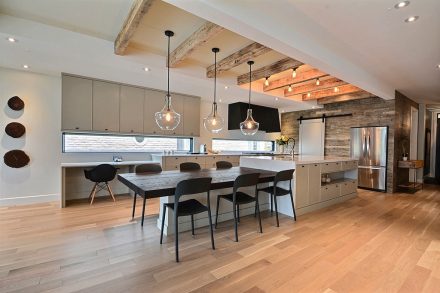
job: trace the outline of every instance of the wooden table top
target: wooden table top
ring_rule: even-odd
[[[174,171],[165,171],[155,174],[140,174],[132,173],[118,174],[118,179],[137,194],[151,198],[166,196],[170,196],[174,194],[176,186],[180,181],[194,178],[211,177],[212,179],[211,190],[232,187],[235,180],[241,174],[260,173],[260,183],[273,182],[276,172],[251,168],[239,167],[234,167],[229,169],[223,169],[219,170],[215,169],[204,169],[197,171],[186,172]]]

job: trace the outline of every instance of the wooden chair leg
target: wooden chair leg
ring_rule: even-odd
[[[93,191],[91,195],[91,200],[90,205],[92,205],[95,197],[97,187],[97,183],[95,183],[95,185]]]
[[[97,187],[97,183],[95,183],[89,195],[89,201],[91,199],[92,195],[95,191]]]
[[[108,183],[109,182],[105,182],[105,184],[114,202],[115,202],[115,198],[111,188],[110,187]]]
[[[166,207],[167,206],[163,205],[162,217],[161,228],[160,243],[161,245],[163,241],[163,235],[164,225],[165,219]]]

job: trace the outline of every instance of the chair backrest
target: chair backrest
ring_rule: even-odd
[[[258,173],[249,173],[251,174],[246,174],[240,175],[235,179],[233,187],[233,191],[235,192],[240,188],[242,187],[255,186],[258,184],[260,174]]]
[[[232,163],[231,163],[227,161],[217,161],[216,164],[216,168],[219,169],[228,169],[233,167]]]
[[[115,167],[109,164],[102,164],[95,167],[91,170],[84,170],[86,178],[87,178],[94,182],[106,182],[111,181],[115,178],[117,170]]]
[[[210,177],[204,177],[202,178],[194,178],[180,181],[177,185],[176,187],[175,194],[175,202],[178,202],[180,197],[184,195],[188,195],[207,192],[210,191],[212,178]]]
[[[192,171],[201,170],[201,168],[199,164],[194,162],[185,162],[180,164],[180,171]]]
[[[154,164],[151,163],[147,164],[137,165],[135,168],[135,173],[139,174],[140,173],[158,173],[162,172],[162,169],[160,165],[158,164]]]
[[[276,173],[274,180],[274,185],[276,186],[277,183],[280,182],[284,181],[288,181],[292,180],[294,171],[296,171],[293,169],[287,169],[289,170],[284,170]]]

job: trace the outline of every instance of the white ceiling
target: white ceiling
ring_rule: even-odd
[[[416,101],[440,101],[440,70],[436,67],[440,62],[440,0],[413,0],[408,7],[397,10],[393,7],[399,0],[335,0],[331,1],[321,0],[284,0],[274,1],[262,0],[246,1],[224,0],[211,1],[207,0],[164,0],[196,15],[201,15],[205,18],[234,32],[272,48],[286,55],[302,61],[386,99],[393,98],[395,88]],[[413,23],[405,23],[404,19],[412,15],[419,15],[419,20]]]

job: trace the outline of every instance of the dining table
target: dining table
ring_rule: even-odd
[[[259,183],[266,183],[273,182],[276,172],[258,169],[242,167],[233,167],[228,169],[215,169],[215,168],[181,172],[182,171],[163,171],[159,173],[130,173],[118,174],[118,180],[125,185],[135,193],[135,198],[137,194],[143,198],[142,217],[141,226],[144,223],[146,200],[160,197],[173,196],[178,183],[183,180],[206,177],[212,177],[211,190],[227,188],[233,187],[235,179],[240,175],[255,173],[259,173]]]

